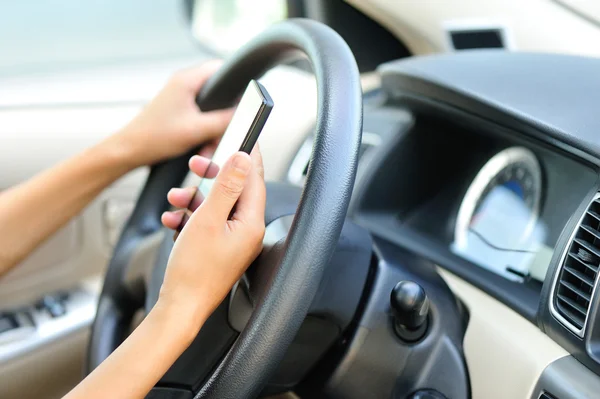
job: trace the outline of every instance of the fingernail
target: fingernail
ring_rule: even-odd
[[[195,158],[200,158],[200,156],[198,155],[194,155],[189,159],[188,164],[190,167],[193,162],[194,162]]]
[[[175,187],[171,189],[170,189],[168,193],[168,195],[178,195],[178,193],[182,192],[187,190],[183,188],[179,188]]]
[[[251,161],[249,155],[243,152],[239,152],[235,154],[234,153],[233,163],[233,167],[240,172],[244,174],[248,173],[251,167]]]

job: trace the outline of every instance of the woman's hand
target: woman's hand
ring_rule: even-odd
[[[190,210],[194,212],[184,226],[176,241],[170,256],[158,302],[160,306],[173,307],[178,314],[186,314],[196,321],[193,328],[198,329],[205,320],[219,305],[235,283],[261,251],[265,227],[264,216],[266,196],[260,152],[256,147],[251,156],[241,152],[236,153],[223,165],[210,192],[205,200],[199,199],[190,205]],[[171,204],[177,207],[188,207],[197,190],[193,189],[172,189],[168,197]],[[185,211],[176,211],[163,214],[163,225],[176,230],[181,224]],[[190,169],[202,177],[210,164],[206,158],[195,156],[190,160]]]
[[[144,397],[191,343],[206,320],[219,305],[250,264],[261,251],[265,227],[264,218],[266,195],[260,153],[257,148],[251,156],[242,152],[235,153],[221,168],[207,198],[189,207],[193,212],[177,239],[169,259],[158,302],[132,334],[97,368],[66,397],[70,399],[89,398]],[[187,207],[196,191],[187,189],[173,189],[169,195],[169,201],[176,206]],[[205,158],[195,155],[190,161],[190,169],[203,177],[211,163]],[[181,224],[183,212],[166,212],[163,216],[163,222],[167,227],[176,228]]]
[[[134,167],[158,162],[162,160],[182,154],[199,145],[219,138],[223,133],[231,119],[233,113],[232,109],[205,112],[201,112],[195,101],[196,97],[204,83],[221,66],[221,61],[215,60],[205,63],[197,67],[177,72],[153,100],[121,131],[109,139],[121,148],[126,148],[127,157]]]

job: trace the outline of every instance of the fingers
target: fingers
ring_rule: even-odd
[[[167,195],[168,202],[173,206],[177,208],[186,208],[193,211],[200,205],[203,199],[201,195],[198,191],[196,187],[189,187],[185,188],[174,188],[169,191]]]
[[[179,208],[186,208],[193,211],[199,207],[204,198],[195,187],[190,187],[186,188],[174,188],[169,191],[167,195],[168,202],[173,206]],[[217,176],[218,172],[218,166],[212,163],[209,159],[196,155],[191,157],[189,163],[190,170],[202,178],[213,178]]]
[[[257,142],[254,147],[251,153],[251,157],[253,162],[253,165],[256,169],[258,174],[264,179],[264,168],[262,154],[260,150],[260,147],[258,142]]]
[[[203,204],[200,210],[206,211],[206,216],[222,221],[227,221],[233,208],[243,191],[249,174],[252,168],[252,159],[248,154],[241,152],[237,152],[226,162],[220,171],[211,190]]]
[[[201,139],[204,141],[211,140],[220,137],[227,127],[234,113],[233,109],[216,110],[207,112],[201,112],[198,108],[194,106],[197,111],[189,114],[185,122],[186,126],[192,132],[196,132],[201,133]],[[194,100],[206,81],[218,70],[222,64],[222,60],[212,60],[204,63],[199,66],[180,71],[173,76],[173,83],[182,88],[191,95]]]
[[[187,187],[185,188],[174,188],[169,191],[167,195],[168,202],[174,207],[183,209],[176,211],[165,212],[161,217],[162,223],[167,227],[173,229],[181,230],[189,218],[185,208],[193,212],[200,206],[204,199],[202,195],[196,187]],[[206,178],[213,178],[217,176],[219,168],[208,159],[197,155],[191,158],[189,162],[190,170],[197,174],[198,176]]]
[[[195,173],[201,176],[205,174],[212,179],[216,174],[217,178],[206,202],[205,208],[210,209],[209,214],[221,220],[227,220],[231,214],[232,209],[236,206],[236,211],[232,219],[243,221],[250,224],[262,225],[264,221],[264,212],[266,197],[264,181],[264,171],[261,154],[257,145],[250,156],[241,152],[234,154],[223,167],[222,173],[218,174],[218,167],[202,157],[196,155],[190,159],[190,169]],[[188,209],[193,212],[205,201],[195,186],[187,188],[174,188],[170,190],[167,196],[169,203],[175,207]],[[182,209],[177,211],[165,212],[161,218],[164,225],[169,228],[176,230],[181,230],[189,219],[189,213]]]
[[[220,140],[219,139],[221,138],[217,138],[210,141],[202,145],[199,152],[198,153],[199,156],[205,157],[211,159],[213,156]]]
[[[185,214],[187,213],[183,210],[179,210],[173,211],[164,212],[161,217],[161,221],[164,226],[171,229],[176,230],[181,225]]]
[[[195,94],[197,94],[206,82],[220,67],[224,61],[218,59],[214,59],[209,61],[205,62],[200,65],[187,69],[178,72],[175,76],[176,79],[186,86],[185,87]]]
[[[217,110],[206,112],[200,112],[194,115],[196,128],[197,130],[201,131],[205,140],[213,140],[221,137],[228,126],[233,116],[235,110],[232,108],[227,109]]]
[[[189,165],[190,170],[200,177],[207,178],[214,178],[218,175],[219,167],[214,163],[213,163],[207,158],[197,155],[195,155],[190,158]]]
[[[251,171],[247,179],[246,185],[237,203],[235,213],[232,218],[254,226],[260,226],[264,225],[264,217],[266,198],[266,190],[264,182],[264,171],[261,154],[257,145],[253,150],[251,155],[253,166]]]

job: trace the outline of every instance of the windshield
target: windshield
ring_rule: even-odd
[[[184,2],[173,0],[56,0],[34,1],[0,0],[0,75],[9,75],[42,71],[46,72],[77,67],[137,60],[156,59],[191,55],[197,52],[197,45],[192,38],[184,10]]]

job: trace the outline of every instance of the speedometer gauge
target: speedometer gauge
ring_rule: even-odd
[[[535,155],[528,149],[521,147],[510,147],[496,154],[482,167],[469,187],[460,206],[455,224],[453,250],[475,262],[502,274],[508,270],[517,274],[527,274],[523,258],[534,251],[533,246],[541,240],[544,232],[536,231],[543,191],[541,167]]]

